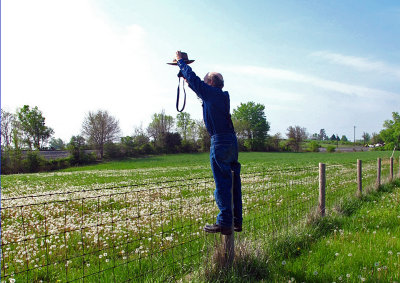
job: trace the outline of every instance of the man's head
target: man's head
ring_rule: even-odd
[[[209,85],[215,87],[222,89],[224,86],[224,82],[223,78],[221,74],[216,72],[210,72],[206,74],[204,78],[204,82]]]

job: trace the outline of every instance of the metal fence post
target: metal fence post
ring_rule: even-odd
[[[232,234],[228,235],[222,235],[223,239],[223,245],[225,260],[225,265],[230,267],[233,263],[235,251],[234,250],[234,233],[233,229],[234,223],[233,224],[234,218],[234,208],[233,197],[234,177],[234,173],[232,170],[232,179],[231,194],[231,198],[232,218]]]
[[[324,163],[319,163],[319,212],[322,217],[326,216],[325,215],[325,196],[326,176],[326,167]]]
[[[359,160],[358,158],[357,163],[357,183],[358,191],[361,195],[362,191],[362,160]]]
[[[393,166],[393,157],[390,157],[390,175],[389,177],[391,182],[393,179],[393,171],[394,173]]]
[[[377,173],[376,188],[378,188],[381,184],[381,158],[377,158]]]

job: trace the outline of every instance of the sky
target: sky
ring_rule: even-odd
[[[356,139],[361,139],[363,132],[371,133],[382,130],[384,121],[400,110],[400,1],[354,1],[350,0],[322,1],[283,0],[279,1],[167,1],[101,0],[2,0],[1,5],[1,108],[13,113],[24,105],[37,106],[46,119],[46,125],[54,129],[54,137],[68,142],[71,136],[81,134],[82,122],[89,111],[106,110],[119,121],[123,136],[132,135],[137,127],[147,128],[153,114],[162,112],[175,117],[177,113],[175,109],[178,67],[165,64],[174,58],[176,50],[187,52],[190,59],[196,60],[191,66],[202,79],[208,71],[222,72],[231,101],[231,112],[241,104],[251,101],[265,105],[266,117],[271,126],[269,134],[281,133],[285,137],[288,126],[302,126],[312,135],[324,128],[328,135],[345,135],[352,141],[355,127]],[[195,119],[202,119],[201,104],[192,91],[187,88],[186,111]]]

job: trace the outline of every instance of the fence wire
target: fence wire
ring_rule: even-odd
[[[113,187],[81,191],[73,191],[5,198],[2,199],[1,216],[1,281],[5,282],[14,279],[18,282],[108,282],[174,281],[183,277],[204,261],[204,255],[209,249],[209,242],[202,229],[205,223],[214,223],[218,210],[214,200],[214,181],[210,178],[204,178],[137,185]],[[286,170],[279,170],[242,174],[243,222],[243,235],[250,237],[272,238],[287,231],[293,226],[304,222],[305,217],[316,209],[318,202],[318,188],[319,182],[318,167],[306,167]],[[357,188],[356,179],[356,164],[327,165],[326,206],[328,210],[341,199],[355,193]],[[363,163],[363,182],[373,184],[376,179],[376,162]],[[382,176],[389,175],[388,160],[382,162]]]

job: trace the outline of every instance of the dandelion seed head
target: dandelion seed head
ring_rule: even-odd
[[[282,265],[286,265],[286,261],[282,261]]]

